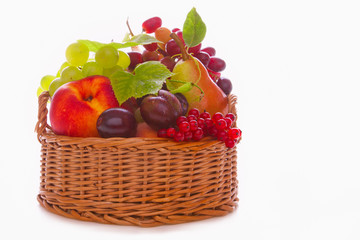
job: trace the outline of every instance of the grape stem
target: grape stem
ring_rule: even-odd
[[[201,94],[199,102],[200,100],[201,102],[201,100],[205,94],[203,90],[201,89],[202,88],[195,83],[191,82],[190,83],[192,87],[196,87],[200,90]],[[175,80],[171,79],[168,79],[168,81],[177,83],[181,83],[185,84],[190,82],[184,81]],[[170,92],[172,92],[171,90]]]
[[[134,35],[131,29],[129,22],[129,18],[128,17],[126,23],[129,30],[129,32],[132,38]]]
[[[182,59],[185,61],[189,59],[189,54],[187,52],[183,43],[176,33],[171,33],[170,36],[176,43],[179,47],[181,51]]]

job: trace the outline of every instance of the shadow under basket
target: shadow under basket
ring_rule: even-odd
[[[237,153],[236,146],[231,149],[227,148],[224,143],[209,137],[193,142],[176,142],[169,139],[159,138],[78,138],[58,135],[54,134],[47,122],[49,93],[44,91],[39,97],[38,122],[36,126],[37,137],[41,145],[41,166],[40,189],[38,196],[39,203],[46,209],[56,214],[75,219],[109,224],[130,225],[145,227],[150,227],[168,224],[176,224],[205,219],[217,216],[223,216],[234,210],[238,204],[237,192],[238,188],[237,175]],[[229,95],[229,112],[236,114],[236,96]]]

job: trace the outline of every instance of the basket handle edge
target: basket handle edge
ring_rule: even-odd
[[[47,104],[50,97],[49,92],[47,91],[45,91],[41,93],[38,98],[38,120],[35,127],[35,132],[37,133],[37,137],[40,143],[41,142],[42,142],[41,136],[46,132],[46,128],[51,129],[47,122],[47,115],[48,113]]]

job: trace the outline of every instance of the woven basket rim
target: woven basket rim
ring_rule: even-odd
[[[168,143],[171,145],[177,145],[183,147],[183,145],[190,145],[197,146],[212,143],[211,145],[221,142],[211,136],[207,136],[201,139],[201,141],[193,141],[177,142],[172,139],[167,138],[153,137],[130,137],[132,138],[118,137],[105,138],[99,137],[74,137],[63,135],[58,135],[53,132],[51,126],[47,122],[47,117],[48,111],[47,106],[50,96],[48,91],[44,91],[39,95],[38,99],[39,103],[38,116],[38,121],[35,128],[35,132],[37,132],[39,142],[41,142],[46,139],[46,140],[50,141],[55,138],[64,142],[73,141],[92,144],[101,142],[110,144],[113,143],[119,143],[126,144],[144,142],[142,143],[151,142]],[[233,94],[228,95],[229,107],[228,111],[234,113],[237,117],[236,108],[237,97]],[[239,142],[242,141],[240,137]],[[235,124],[236,127],[236,121]]]

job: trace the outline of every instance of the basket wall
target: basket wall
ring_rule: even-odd
[[[223,143],[208,137],[198,142],[184,142],[178,143],[171,140],[159,138],[78,138],[55,135],[47,123],[47,103],[49,96],[47,92],[39,96],[39,121],[36,128],[41,146],[41,168],[40,191],[37,199],[41,205],[50,211],[63,216],[81,220],[124,225],[133,225],[149,227],[167,224],[175,224],[225,215],[234,210],[237,204],[237,156],[236,147],[228,150]],[[236,97],[230,96],[230,111],[235,113]]]

